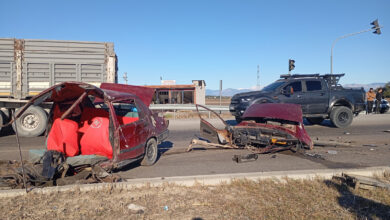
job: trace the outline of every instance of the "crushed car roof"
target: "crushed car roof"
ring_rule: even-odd
[[[39,94],[35,96],[25,105],[21,109],[16,115],[16,118],[20,117],[29,106],[34,105],[38,105],[44,102],[62,102],[74,100],[78,98],[84,94],[94,96],[102,100],[107,99],[112,101],[117,100],[132,98],[139,98],[147,106],[149,106],[152,99],[154,93],[154,89],[140,86],[125,85],[119,84],[107,83],[103,83],[104,88],[100,88],[90,84],[79,82],[64,82],[55,85],[43,91]],[[10,124],[14,120],[12,120],[6,125]],[[135,92],[136,94],[130,93]]]

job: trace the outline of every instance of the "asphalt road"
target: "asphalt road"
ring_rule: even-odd
[[[385,132],[390,130],[390,113],[380,115],[361,115],[355,118],[353,123],[350,127],[343,129],[333,128],[327,120],[321,125],[306,125],[305,127],[312,139],[327,140],[333,140],[345,142],[352,142],[353,147],[319,147],[307,152],[318,157],[296,154],[288,152],[273,154],[260,155],[257,161],[242,163],[235,163],[231,158],[236,154],[244,155],[250,152],[244,150],[219,150],[215,149],[203,150],[195,150],[191,152],[184,152],[192,138],[199,136],[199,119],[170,120],[170,137],[159,146],[162,155],[154,166],[147,167],[131,165],[119,172],[123,178],[140,178],[196,175],[230,173],[292,170],[363,167],[376,166],[390,166],[390,132]],[[0,160],[19,160],[19,155],[15,135],[3,133],[0,137]],[[19,138],[24,158],[27,158],[28,150],[44,148],[44,137]],[[233,120],[227,121],[234,124]]]

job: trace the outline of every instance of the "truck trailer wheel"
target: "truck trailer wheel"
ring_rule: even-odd
[[[310,123],[314,125],[315,124],[321,124],[324,120],[324,118],[320,117],[312,117],[310,118],[306,118]]]
[[[31,106],[16,120],[17,132],[18,130],[18,135],[22,137],[35,137],[41,135],[46,129],[47,125],[47,121],[48,121],[46,112],[40,107],[36,106]],[[15,123],[12,123],[13,130],[16,132],[15,125]]]
[[[0,126],[1,126],[6,123],[6,117],[2,110],[0,110]],[[3,128],[4,127],[0,127],[0,133],[1,131]]]
[[[150,166],[154,164],[157,160],[158,156],[158,149],[156,140],[153,138],[152,138],[148,140],[145,147],[145,153],[144,157],[141,162],[141,165],[146,166]]]
[[[330,115],[330,119],[335,127],[339,128],[343,128],[349,126],[352,122],[353,118],[353,114],[351,110],[347,107],[343,106],[338,106],[333,109]]]

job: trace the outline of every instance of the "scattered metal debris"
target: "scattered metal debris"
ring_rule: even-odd
[[[321,154],[311,153],[306,153],[303,155],[307,156],[319,159],[325,160],[325,159]]]
[[[26,183],[25,187],[30,189],[35,187],[56,186],[75,184],[106,182],[117,182],[122,181],[121,177],[117,175],[108,173],[97,164],[93,165],[89,164],[84,164],[73,166],[68,164],[61,153],[56,151],[46,151],[42,157],[43,159],[38,160],[38,163],[33,163],[25,161],[22,166],[22,163],[14,161],[1,161],[0,178],[0,189],[7,189],[24,188],[23,179]],[[23,172],[21,168],[24,167],[25,177],[23,177]],[[39,162],[43,160],[43,164]]]
[[[344,142],[330,141],[324,141],[317,140],[313,141],[314,145],[317,146],[332,146],[337,147],[335,146],[349,147],[353,147],[352,143],[348,142]]]
[[[248,154],[246,155],[234,155],[232,159],[234,161],[237,163],[239,163],[255,161],[258,159],[258,154]]]
[[[370,147],[377,147],[377,145],[373,144],[363,144],[363,146]]]

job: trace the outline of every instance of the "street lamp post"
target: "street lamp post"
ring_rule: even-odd
[[[335,45],[336,42],[344,38],[352,36],[363,33],[368,32],[374,30],[376,30],[372,33],[380,35],[381,33],[380,27],[381,28],[383,28],[383,26],[379,26],[378,20],[376,20],[374,21],[370,24],[375,26],[369,29],[353,33],[342,36],[334,40],[331,47],[330,65],[330,74],[333,74],[333,49]]]

